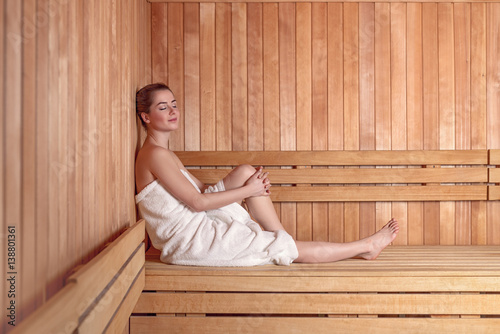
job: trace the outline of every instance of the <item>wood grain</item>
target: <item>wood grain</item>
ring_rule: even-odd
[[[135,93],[138,88],[152,80],[151,59],[151,3],[135,0],[120,2],[23,0],[25,1],[1,1],[0,6],[1,25],[1,88],[2,122],[0,131],[2,190],[0,198],[3,234],[7,232],[7,224],[16,226],[18,289],[16,322],[21,321],[61,290],[69,272],[75,267],[88,261],[108,242],[114,239],[121,230],[136,220],[133,202],[133,163],[137,141],[137,129],[135,125]],[[4,321],[0,327],[3,333],[13,329]],[[155,63],[165,56],[155,49]],[[155,27],[162,27],[156,14]],[[7,296],[2,292],[2,301],[7,302]],[[154,4],[159,9],[164,4]]]

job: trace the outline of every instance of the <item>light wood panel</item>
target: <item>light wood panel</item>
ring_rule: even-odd
[[[0,2],[1,66],[0,75],[2,79],[0,89],[2,120],[0,127],[1,191],[0,199],[2,247],[0,251],[2,268],[6,268],[6,250],[7,226],[15,226],[16,251],[16,297],[7,297],[7,281],[3,281],[0,297],[3,305],[8,305],[11,299],[16,301],[16,324],[23,319],[61,289],[68,274],[75,266],[87,262],[125,227],[135,221],[133,161],[137,143],[137,127],[135,117],[135,90],[152,80],[151,57],[150,4],[142,0],[112,1],[91,1],[5,0]],[[1,331],[6,332],[13,328],[2,320]]]
[[[333,332],[340,333],[366,333],[381,334],[393,331],[395,328],[406,333],[426,333],[437,332],[442,333],[465,334],[475,331],[487,334],[496,334],[496,327],[500,326],[498,319],[432,319],[418,318],[408,319],[348,318],[344,317],[334,318],[319,318],[312,319],[297,317],[276,318],[272,317],[256,319],[252,317],[240,317],[236,316],[211,318],[211,317],[196,318],[174,317],[156,317],[152,319],[134,315],[131,319],[131,329],[133,333],[160,334],[164,332],[164,327],[176,331],[215,333],[219,333],[221,328],[231,332],[249,331],[258,334],[285,332],[296,332],[300,333],[309,332],[314,328],[314,333],[325,334]]]
[[[493,2],[394,2],[362,1],[330,2],[270,3],[249,0],[247,4],[228,1],[219,2],[201,1],[200,14],[212,5],[217,7],[216,18],[199,16],[199,22],[193,22],[218,35],[213,39],[200,37],[200,59],[205,62],[197,90],[212,92],[210,106],[216,105],[217,123],[212,122],[212,107],[204,107],[203,98],[199,106],[202,120],[186,123],[184,141],[189,142],[188,134],[201,139],[201,150],[282,150],[317,150],[318,156],[325,150],[395,150],[444,150],[461,150],[494,148],[500,137],[495,128],[499,117],[493,116],[499,94],[495,87],[498,62],[496,39],[499,23],[494,14],[500,5]],[[397,241],[402,244],[498,244],[498,228],[491,219],[498,208],[496,203],[487,204],[482,201],[456,202],[420,202],[404,203],[379,202],[371,204],[341,203],[322,205],[298,204],[280,204],[277,208],[284,224],[293,235],[303,239],[346,241],[357,239],[378,229],[393,215],[399,218],[402,233]],[[165,12],[169,5],[160,1],[152,6],[153,16]],[[153,33],[153,47],[168,44],[164,34]],[[165,78],[175,91],[177,85],[166,73]],[[169,27],[164,18],[164,24],[158,31]],[[185,106],[197,103],[186,99]],[[217,53],[216,61],[210,61],[210,57]],[[446,165],[445,160],[431,166]],[[179,150],[193,150],[189,145]],[[184,11],[192,4],[184,3]],[[215,92],[210,84],[217,83]]]
[[[144,277],[145,247],[143,242],[145,234],[145,222],[141,220],[132,226],[88,263],[84,265],[73,275],[68,279],[68,283],[50,300],[14,328],[13,333],[28,333],[41,332],[45,333],[60,332],[99,333],[119,332],[124,329],[127,321],[123,321],[123,314],[129,316],[144,286]]]
[[[457,294],[452,298],[448,295],[424,294],[385,294],[381,296],[377,294],[317,294],[307,295],[298,293],[284,294],[240,293],[198,293],[194,292],[189,294],[171,292],[159,293],[142,293],[134,312],[141,313],[210,313],[262,314],[262,305],[266,305],[266,312],[273,314],[378,314],[382,315],[399,314],[428,314],[445,315],[476,314],[495,315],[500,312],[500,298],[499,294],[481,295],[477,294],[473,295]]]

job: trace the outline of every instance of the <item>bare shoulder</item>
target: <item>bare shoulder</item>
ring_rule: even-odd
[[[144,187],[158,178],[158,170],[161,168],[172,168],[176,166],[177,162],[174,157],[175,157],[169,150],[160,146],[152,145],[146,145],[140,149],[136,158],[135,168],[135,172],[137,191],[140,192]]]

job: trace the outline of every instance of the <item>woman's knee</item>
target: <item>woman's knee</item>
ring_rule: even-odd
[[[224,179],[224,184],[226,189],[230,189],[237,188],[243,186],[250,177],[255,174],[256,170],[254,167],[248,164],[243,164],[234,168]]]

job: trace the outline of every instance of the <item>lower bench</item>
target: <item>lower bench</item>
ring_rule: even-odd
[[[103,333],[121,333],[128,332],[128,320],[136,302],[144,287],[145,221],[141,220],[130,227],[88,263],[82,266],[72,275],[68,279],[65,286],[44,304],[13,329],[12,334],[25,334],[42,333],[46,334],[75,333],[86,333],[90,334]]]
[[[409,332],[500,333],[500,246],[388,246],[376,261],[350,260],[325,264],[293,264],[287,267],[268,266],[237,268],[189,267],[162,264],[159,260],[159,252],[152,248],[146,253],[145,274],[145,287],[130,318],[130,333],[164,333],[166,329],[173,332],[233,333],[330,332],[358,332],[380,333],[395,330]]]

